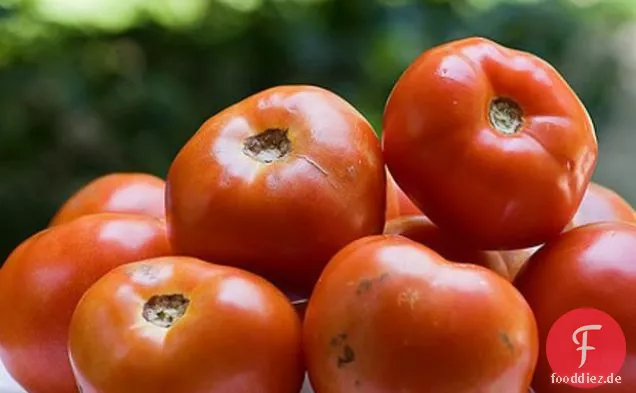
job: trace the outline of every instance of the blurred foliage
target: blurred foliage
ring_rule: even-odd
[[[422,50],[445,41],[472,35],[483,35],[506,45],[533,52],[554,64],[567,78],[588,107],[596,123],[600,141],[610,129],[622,84],[621,63],[627,49],[612,44],[623,27],[633,23],[636,6],[632,0],[519,0],[515,1],[479,0],[451,1],[367,0],[0,0],[0,234],[0,256],[2,260],[17,243],[45,226],[59,205],[75,190],[95,176],[114,171],[144,171],[164,176],[174,155],[205,119],[223,108],[259,90],[279,84],[313,84],[329,88],[356,105],[380,131],[381,114],[388,92],[402,71]]]

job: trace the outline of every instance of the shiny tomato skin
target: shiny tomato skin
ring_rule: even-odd
[[[144,393],[167,392],[190,393],[299,393],[304,377],[301,346],[302,335],[301,322],[287,298],[266,280],[247,272],[186,257],[167,257],[150,259],[118,267],[103,277],[86,292],[75,311],[70,327],[69,350],[75,376],[83,393]],[[144,316],[145,304],[155,296],[185,296],[189,303],[181,317],[176,316],[171,326],[157,325]]]
[[[343,248],[328,264],[316,286],[309,303],[304,322],[304,347],[309,376],[317,393],[370,393],[425,392],[448,393],[488,392],[526,393],[535,365],[537,353],[536,325],[531,310],[521,296],[508,281],[485,268],[473,265],[449,263],[431,249],[395,234],[365,237]]]
[[[633,313],[636,308],[636,226],[627,223],[615,222],[606,222],[586,225],[564,233],[558,238],[548,243],[530,258],[515,280],[515,285],[525,297],[535,313],[539,330],[541,350],[533,384],[537,392],[546,393],[580,393],[580,389],[564,384],[551,384],[551,372],[545,353],[545,344],[549,330],[556,320],[568,311],[578,308],[596,308],[612,316],[620,325],[625,335],[627,346],[627,359],[620,373],[622,380],[620,384],[607,384],[593,389],[596,393],[632,393],[636,391],[636,320]]]
[[[379,140],[368,121],[348,103],[332,92],[313,86],[279,86],[262,91],[224,110],[207,120],[178,154],[171,166],[167,179],[167,219],[172,243],[178,253],[245,269],[263,276],[285,290],[291,290],[303,295],[309,292],[329,258],[349,242],[361,237],[382,232],[385,219],[386,191],[385,169]],[[270,143],[267,157],[255,155],[254,150],[262,143]]]
[[[395,181],[387,169],[387,208],[386,221],[405,216],[422,215],[422,213],[404,192]]]
[[[140,214],[163,219],[165,215],[165,184],[164,180],[152,175],[143,173],[113,173],[96,178],[75,192],[60,208],[51,221],[50,226],[58,225],[86,215],[110,212],[111,213],[121,213]]]
[[[9,372],[29,393],[76,393],[77,391],[68,359],[67,344],[68,325],[75,307],[85,290],[100,277],[116,266],[141,259],[169,255],[171,251],[164,222],[148,216],[112,213],[103,213],[79,218],[70,222],[46,229],[26,240],[10,255],[0,271],[0,307],[3,311],[0,327],[0,357]]]
[[[621,221],[636,224],[636,213],[630,204],[620,195],[615,191],[605,186],[592,182],[588,187],[580,206],[570,224],[571,229],[572,228],[594,223],[609,221]]]
[[[383,119],[383,147],[386,164],[397,182],[423,213],[444,230],[470,239],[484,249],[518,249],[536,246],[560,234],[576,212],[597,163],[598,147],[593,124],[583,104],[558,72],[548,63],[532,54],[507,48],[485,38],[474,37],[443,44],[426,51],[412,63],[399,79],[388,98]],[[519,113],[519,123],[501,121],[513,119]]]
[[[508,273],[511,281],[514,281],[514,279],[533,254],[539,250],[542,247],[540,246],[533,247],[515,250],[504,250],[496,251],[501,257],[508,269]]]
[[[398,218],[387,222],[384,233],[386,234],[399,235],[405,237],[430,248],[446,259],[453,262],[474,264],[488,268],[506,279],[511,280],[512,277],[506,262],[498,252],[494,251],[485,251],[471,246],[461,239],[459,239],[443,231],[426,217],[421,216],[407,216]]]

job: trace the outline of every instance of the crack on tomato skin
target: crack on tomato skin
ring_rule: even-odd
[[[299,154],[296,155],[296,157],[304,161],[314,168],[324,177],[331,187],[337,190],[339,189],[338,185],[335,183],[329,175],[329,172],[317,163],[316,161],[305,155]]]

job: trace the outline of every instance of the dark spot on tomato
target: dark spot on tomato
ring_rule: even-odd
[[[352,348],[347,344],[345,344],[342,349],[342,353],[338,356],[337,363],[338,368],[341,368],[350,363],[354,361],[355,361],[355,354]]]
[[[361,280],[360,281],[357,287],[356,291],[357,295],[362,295],[372,289],[374,282],[380,282],[380,283],[386,280],[386,279],[389,275],[389,273],[384,273],[374,278],[365,278]]]
[[[502,341],[506,346],[511,353],[514,353],[514,346],[507,333],[503,332],[500,333],[500,338]]]
[[[330,342],[331,347],[337,348],[338,347],[342,346],[343,344],[347,339],[347,334],[345,333],[340,333],[332,338]]]
[[[373,282],[369,279],[362,279],[359,283],[356,293],[359,295],[361,295],[365,293],[371,289]]]

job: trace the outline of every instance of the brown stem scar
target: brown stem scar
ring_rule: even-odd
[[[191,300],[180,294],[170,294],[168,295],[157,295],[150,298],[145,304],[143,308],[142,315],[146,321],[163,328],[169,328],[175,324],[186,312]]]
[[[489,109],[489,119],[493,128],[502,133],[507,135],[511,135],[519,132],[523,124],[523,112],[520,106],[514,101],[507,98],[497,97],[491,101]]]
[[[243,153],[249,157],[259,162],[268,164],[284,157],[290,153],[292,149],[291,142],[288,136],[288,130],[279,128],[271,128],[260,133],[246,138],[243,144]]]

